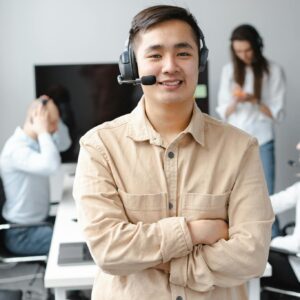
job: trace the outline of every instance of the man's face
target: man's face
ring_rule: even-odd
[[[253,50],[250,43],[248,41],[244,41],[236,40],[234,41],[233,41],[232,45],[234,52],[238,58],[242,61],[247,65],[250,65],[253,61],[253,57],[254,55]]]
[[[139,72],[139,76],[155,75],[157,82],[151,86],[143,86],[143,89],[146,101],[150,101],[154,103],[159,103],[170,104],[189,101],[194,101],[194,95],[195,89],[198,79],[198,71],[199,61],[197,44],[191,28],[187,23],[179,20],[171,20],[156,25],[143,32],[139,32],[135,39],[134,46]]]

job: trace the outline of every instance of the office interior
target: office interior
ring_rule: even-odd
[[[204,33],[209,51],[209,111],[212,116],[218,117],[215,110],[222,66],[230,60],[229,37],[233,28],[242,23],[249,23],[256,27],[264,39],[264,53],[267,58],[276,62],[283,67],[287,81],[286,111],[284,120],[276,125],[276,183],[275,190],[280,191],[298,180],[295,176],[296,171],[287,164],[289,159],[298,160],[298,155],[295,146],[299,140],[299,76],[298,71],[300,66],[299,59],[300,44],[299,35],[300,21],[299,17],[300,5],[299,0],[232,0],[228,1],[210,0],[154,0],[133,0],[129,1],[115,0],[106,1],[94,0],[0,0],[0,104],[0,148],[2,148],[6,140],[13,132],[16,126],[22,124],[28,104],[36,97],[35,76],[34,67],[38,65],[57,65],[107,63],[116,63],[126,41],[132,17],[140,10],[150,5],[163,4],[179,5],[188,8],[195,16]],[[295,213],[291,211],[279,216],[283,224],[290,221]]]

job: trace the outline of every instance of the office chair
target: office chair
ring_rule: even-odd
[[[261,284],[262,300],[278,300],[276,299],[285,300],[300,299],[300,283],[297,278],[289,262],[288,257],[290,256],[294,257],[299,260],[300,265],[300,253],[291,252],[287,250],[274,247],[270,246],[269,262],[271,261],[272,268],[273,278],[261,278]],[[284,226],[282,230],[282,234],[286,235],[295,225],[294,221]],[[284,276],[280,275],[277,278],[278,274],[284,274]]]
[[[0,293],[0,300],[4,299],[15,300],[19,300],[25,297],[31,300],[31,296],[35,299],[36,295],[38,295],[39,299],[53,299],[50,290],[46,290],[43,286],[43,279],[40,278],[43,274],[47,260],[47,255],[17,255],[9,251],[5,246],[3,238],[3,234],[5,230],[9,230],[15,228],[21,228],[37,226],[52,226],[52,224],[47,222],[43,222],[27,224],[21,224],[7,223],[2,215],[2,210],[5,200],[5,193],[1,177],[0,178],[0,266],[1,274],[4,270],[6,275],[3,274],[1,277],[9,279],[8,283],[4,285],[4,290],[3,287],[3,283],[0,282],[1,286]],[[40,280],[38,285],[36,282],[34,287],[35,291],[26,289],[26,281],[31,286],[39,279]],[[20,281],[14,281],[15,276],[21,275],[22,280],[18,279]],[[22,270],[23,274],[19,274],[20,270]],[[11,287],[8,288],[7,284]]]

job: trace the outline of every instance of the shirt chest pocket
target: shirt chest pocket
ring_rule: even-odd
[[[189,221],[193,220],[206,219],[219,219],[228,220],[228,204],[230,192],[222,194],[208,194],[190,193],[183,195],[181,213]]]
[[[167,193],[151,194],[130,194],[123,191],[119,190],[119,193],[125,209],[128,218],[130,222],[135,224],[138,222],[149,223],[147,224],[156,222],[161,219],[167,217]]]

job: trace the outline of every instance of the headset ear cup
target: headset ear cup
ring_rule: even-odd
[[[199,72],[203,72],[205,70],[207,62],[209,50],[208,49],[206,46],[203,46],[200,51],[200,59]]]
[[[119,64],[118,62],[119,67],[120,75],[123,80],[131,79],[132,75],[131,72],[131,68],[129,54],[128,49],[125,49],[122,53],[119,58]]]
[[[123,80],[134,80],[139,77],[138,76],[138,72],[137,65],[135,57],[133,50],[130,45],[131,44],[128,44],[125,49],[120,56],[119,61],[119,66],[120,74]]]

